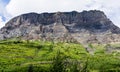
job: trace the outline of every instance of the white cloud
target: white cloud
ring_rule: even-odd
[[[0,15],[3,16],[8,19],[10,18],[10,14],[7,12],[6,7],[6,3],[1,0],[0,1]]]
[[[4,20],[3,22],[1,15],[0,18],[0,28],[2,28],[5,24]]]
[[[23,13],[30,12],[34,12],[32,11],[40,13],[43,12],[50,12],[63,11],[67,11],[76,10],[80,11],[84,9],[85,9],[85,5],[86,5],[92,1],[88,0],[83,0],[85,1],[81,0],[75,0],[77,1],[71,0],[11,0],[11,1],[7,7],[8,12],[9,12],[13,15],[17,15]]]
[[[120,1],[120,0],[11,0],[9,4],[7,6],[7,10],[13,17],[17,15],[24,14],[22,13],[35,12],[40,13],[45,12],[49,12],[64,11],[71,11],[75,10],[81,12],[79,11],[86,10],[96,9],[104,11],[105,13],[113,22],[114,23],[118,26],[120,27],[120,3],[119,5]]]
[[[4,26],[7,21],[11,18],[11,15],[7,12],[6,7],[6,2],[3,1],[5,0],[0,0],[0,28]],[[4,18],[4,19],[3,20],[3,18]]]

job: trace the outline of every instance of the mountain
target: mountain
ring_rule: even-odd
[[[114,25],[107,17],[104,13],[104,12],[97,10],[89,10],[91,11],[75,12],[77,11],[67,12],[63,12],[47,13],[43,13],[39,14],[35,13],[31,13],[23,14],[12,19],[8,22],[6,24],[3,28],[0,29],[0,40],[4,40],[5,39],[19,37],[23,39],[29,40],[33,39],[37,40],[39,39],[54,40],[63,41],[74,42],[76,41],[84,44],[85,43],[105,43],[120,42],[120,28]]]

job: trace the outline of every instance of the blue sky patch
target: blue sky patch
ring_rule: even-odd
[[[0,2],[3,2],[5,6],[11,1],[9,0],[0,0]]]
[[[4,21],[6,21],[5,15],[4,17],[6,9],[5,8],[10,1],[11,0],[0,0],[0,7],[1,5],[0,9],[1,7],[0,11],[0,15],[2,19],[2,21],[6,22]]]

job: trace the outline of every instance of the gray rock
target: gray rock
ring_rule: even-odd
[[[89,10],[91,11],[86,11],[80,12],[80,13],[75,11],[69,12],[65,12],[47,13],[38,14],[36,13],[31,13],[23,14],[12,19],[8,22],[6,24],[3,28],[0,29],[0,40],[6,39],[9,38],[20,37],[24,39],[40,39],[44,38],[48,40],[55,39],[53,40],[66,41],[77,41],[81,43],[107,43],[116,42],[120,42],[120,28],[114,25],[106,16],[102,11],[96,10]]]

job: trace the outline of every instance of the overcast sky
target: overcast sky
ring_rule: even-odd
[[[0,28],[3,27],[8,20],[18,15],[31,12],[43,13],[44,12],[54,12],[63,11],[61,12],[68,11],[74,11],[72,10],[80,12],[84,10],[96,10],[94,9],[104,11],[108,18],[110,18],[113,22],[115,24],[120,27],[120,0],[0,0]]]

